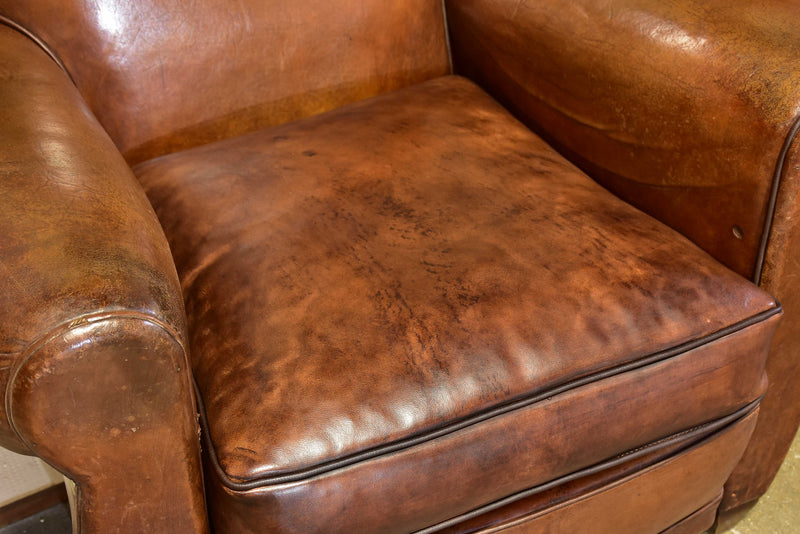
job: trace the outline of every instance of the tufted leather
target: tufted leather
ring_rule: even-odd
[[[212,511],[218,532],[246,530],[269,524],[275,529],[388,531],[418,528],[620,453],[640,444],[731,413],[763,393],[763,356],[777,309],[771,298],[720,265],[672,231],[611,196],[549,148],[469,81],[449,76],[305,120],[153,160],[135,167],[169,238],[185,294],[195,375],[203,399],[216,474]],[[403,509],[374,508],[404,487]],[[588,413],[617,413],[622,421],[612,426]],[[430,479],[412,482],[423,464]],[[513,457],[522,463],[513,474],[506,467]],[[455,475],[465,483],[450,490]]]

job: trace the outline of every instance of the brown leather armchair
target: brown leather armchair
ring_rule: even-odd
[[[76,484],[74,522],[80,532],[615,532],[700,532],[762,494],[777,470],[800,420],[797,341],[800,324],[798,193],[800,158],[795,142],[800,86],[793,64],[800,42],[794,23],[800,9],[789,2],[735,5],[713,1],[342,0],[338,1],[0,0],[0,256],[2,260],[0,445],[47,460]]]

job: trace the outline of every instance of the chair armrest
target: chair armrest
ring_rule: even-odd
[[[666,2],[659,0],[460,0],[447,2],[455,69],[477,80],[521,118],[588,173],[619,196],[682,232],[726,265],[752,280],[760,272],[765,228],[776,165],[800,104],[800,72],[792,68],[800,42],[794,23],[800,10],[790,3],[741,3],[734,6],[720,1],[681,0]]]
[[[456,70],[473,78],[569,158],[614,193],[683,233],[726,265],[758,283],[782,301],[786,316],[777,330],[767,366],[770,386],[761,404],[758,426],[743,458],[726,485],[722,509],[733,509],[759,497],[768,488],[790,445],[800,422],[800,307],[800,143],[796,138],[800,105],[800,72],[795,67],[800,40],[796,22],[800,16],[800,4],[789,2],[734,3],[709,0],[447,0],[447,13]]]
[[[81,532],[202,532],[207,530],[197,429],[189,369],[184,349],[185,321],[180,287],[165,236],[138,182],[65,73],[32,40],[13,29],[0,25],[0,254],[0,382],[6,395],[0,411],[0,445],[43,458],[78,485],[76,523]]]

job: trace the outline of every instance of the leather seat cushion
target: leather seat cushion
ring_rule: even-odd
[[[676,233],[612,196],[556,153],[471,82],[452,75],[303,120],[145,162],[135,168],[169,237],[185,294],[193,369],[204,408],[212,486],[240,504],[241,513],[211,508],[218,532],[254,529],[380,532],[418,529],[730,413],[757,399],[764,389],[763,363],[778,310],[772,298],[725,268]]]

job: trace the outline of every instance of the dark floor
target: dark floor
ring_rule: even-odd
[[[68,503],[61,503],[36,514],[28,517],[10,525],[4,527],[0,527],[0,534],[69,534],[72,532],[71,527],[71,522]]]

